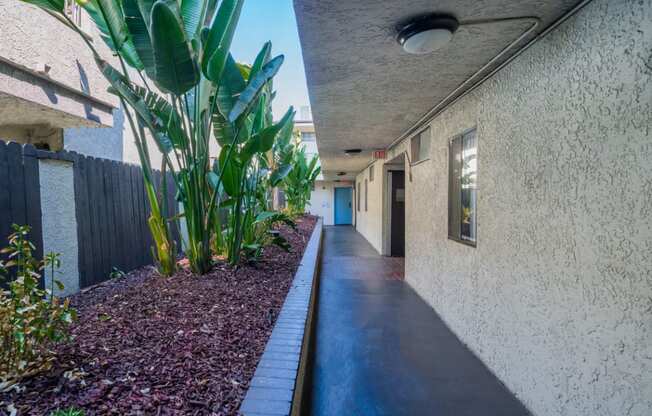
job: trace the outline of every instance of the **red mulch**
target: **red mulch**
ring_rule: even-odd
[[[260,262],[235,269],[223,264],[218,265],[209,274],[199,277],[184,271],[170,278],[161,278],[150,266],[77,295],[72,299],[79,312],[79,319],[72,327],[73,341],[57,347],[57,360],[51,372],[22,382],[23,392],[0,395],[0,415],[8,403],[13,403],[21,415],[49,415],[54,409],[83,408],[88,415],[235,415],[249,384],[286,295],[316,220],[308,216],[299,223],[297,232],[281,227],[281,233],[293,244],[291,254],[274,247],[266,248]]]

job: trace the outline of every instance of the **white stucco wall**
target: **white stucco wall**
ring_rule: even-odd
[[[431,159],[412,168],[413,182],[406,179],[406,279],[452,329],[535,415],[648,416],[652,414],[652,0],[595,0],[489,80],[432,121]],[[447,143],[450,138],[473,126],[477,127],[479,163],[478,244],[475,249],[447,239]],[[359,229],[375,247],[378,242],[377,231],[370,230],[364,210],[359,217]],[[366,171],[357,180],[363,182]]]
[[[356,176],[356,190],[359,183],[360,195],[360,208],[358,211],[356,206],[356,230],[365,237],[369,242],[379,253],[383,252],[382,248],[383,244],[382,238],[383,204],[383,161],[376,161],[374,164],[374,181],[369,181],[369,167]],[[365,179],[368,182],[367,209],[365,209]],[[356,195],[355,205],[358,200]]]
[[[77,228],[75,206],[73,163],[56,160],[40,159],[39,164],[39,170],[44,254],[51,252],[60,253],[61,267],[57,277],[65,286],[64,292],[60,292],[55,288],[55,295],[67,295],[79,291],[78,249]],[[50,284],[50,274],[46,273],[46,285]]]

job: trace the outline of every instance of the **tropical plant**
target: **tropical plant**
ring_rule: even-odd
[[[315,154],[309,162],[307,158],[304,147],[297,145],[292,154],[292,168],[283,181],[282,185],[287,202],[287,208],[290,214],[294,216],[303,214],[306,207],[309,203],[311,191],[314,185],[315,181],[321,170],[317,164],[319,159]]]
[[[26,226],[13,225],[14,232],[9,237],[9,246],[0,251],[8,258],[6,262],[0,261],[0,278],[7,281],[10,270],[15,272],[15,279],[8,283],[8,290],[0,290],[0,391],[9,388],[20,378],[49,368],[52,354],[49,345],[68,339],[68,327],[76,317],[76,312],[70,305],[69,299],[62,300],[51,292],[56,284],[60,291],[64,289],[63,284],[54,277],[60,265],[58,254],[50,253],[41,262],[33,257],[34,246],[27,238],[30,228]],[[40,272],[50,271],[51,289],[42,289],[46,286]]]
[[[292,109],[278,124],[272,124],[269,104],[272,98],[271,81],[283,63],[283,55],[270,58],[271,44],[266,44],[251,67],[237,64],[229,51],[244,0],[210,0],[77,0],[94,21],[107,45],[117,57],[119,69],[102,57],[94,46],[65,14],[63,0],[22,0],[39,7],[63,20],[80,34],[94,55],[98,66],[111,86],[110,90],[119,97],[134,135],[144,173],[146,190],[151,209],[151,215],[148,222],[155,244],[155,254],[162,273],[171,274],[175,267],[175,250],[170,230],[171,223],[180,221],[178,217],[170,218],[164,192],[165,180],[158,187],[154,184],[145,131],[152,137],[163,156],[163,171],[168,170],[173,174],[178,199],[181,203],[188,236],[184,249],[192,271],[204,274],[211,266],[211,242],[216,249],[227,245],[230,261],[237,262],[241,248],[243,229],[250,204],[251,193],[264,173],[258,162],[274,143],[276,136],[293,117]],[[222,147],[218,162],[211,166],[208,143],[213,135]],[[228,224],[221,224],[218,207],[232,204]],[[226,243],[222,243],[222,229],[226,229]],[[141,85],[130,79],[135,73]],[[220,199],[226,195],[230,201],[225,203]]]
[[[53,416],[85,416],[85,412],[82,410],[75,408],[69,408],[65,410],[59,410],[55,411],[50,415]]]

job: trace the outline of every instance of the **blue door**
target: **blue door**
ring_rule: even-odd
[[[335,225],[352,225],[352,188],[348,187],[335,187],[334,221]]]

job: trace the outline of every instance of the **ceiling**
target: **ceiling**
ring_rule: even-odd
[[[373,150],[386,147],[412,127],[425,114],[533,26],[534,19],[521,19],[464,26],[465,22],[510,18],[538,17],[539,25],[485,71],[490,71],[577,4],[579,0],[484,0],[373,0],[353,1],[331,0],[294,0],[320,157],[325,176],[337,171],[358,172],[369,163]],[[395,40],[397,24],[424,13],[452,14],[462,23],[452,40],[445,48],[427,55],[408,55]],[[344,149],[361,148],[363,152],[355,156],[345,156]]]

